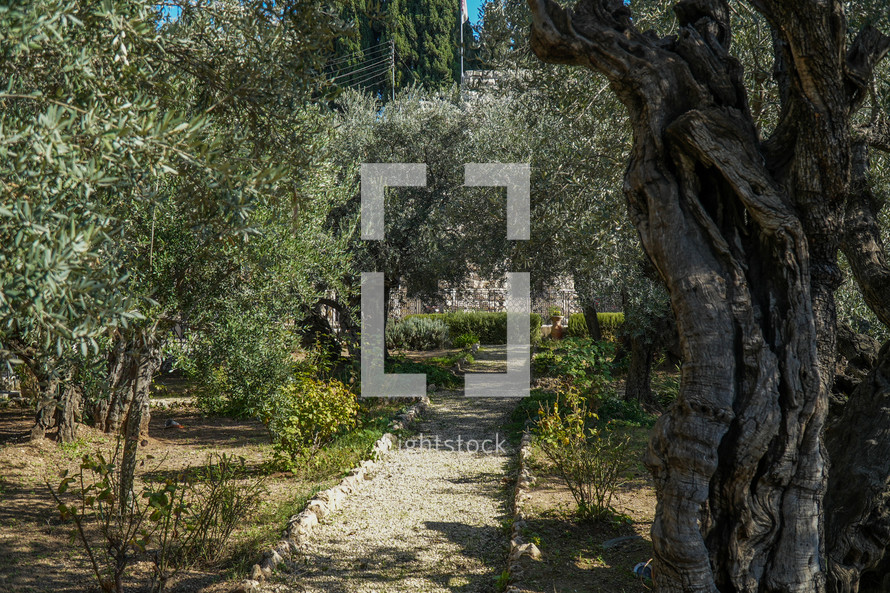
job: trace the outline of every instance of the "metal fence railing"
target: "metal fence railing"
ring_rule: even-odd
[[[506,289],[501,288],[468,288],[468,289],[444,291],[437,299],[429,299],[407,298],[403,291],[393,291],[390,298],[389,315],[391,319],[401,319],[410,315],[426,313],[439,313],[463,311],[504,312],[505,306]],[[532,292],[532,312],[541,315],[545,322],[550,317],[549,313],[552,308],[558,308],[565,316],[582,311],[575,291],[570,288],[549,288],[542,291]],[[601,312],[613,312],[621,310],[621,301],[618,295],[604,294],[597,297],[597,310]]]

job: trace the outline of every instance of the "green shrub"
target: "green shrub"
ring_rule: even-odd
[[[177,349],[177,366],[187,374],[196,389],[196,403],[203,412],[238,417],[253,417],[258,414],[266,400],[288,381],[295,371],[294,352],[299,349],[299,334],[285,323],[271,323],[261,310],[254,311],[246,307],[236,312],[225,309],[225,317],[210,331],[191,334],[187,344],[181,346],[174,340],[170,347]]]
[[[386,330],[386,337],[387,347],[393,349],[426,350],[444,348],[449,338],[449,328],[443,320],[427,318],[420,316],[410,316],[402,320],[389,323]]]
[[[629,438],[620,436],[608,426],[589,425],[598,418],[588,408],[587,403],[576,390],[570,390],[566,395],[562,408],[558,400],[553,402],[552,406],[542,402],[539,412],[539,419],[534,431],[537,443],[559,476],[569,489],[578,506],[578,515],[586,520],[599,520],[607,517],[612,513],[611,500],[622,481],[622,476],[630,467],[628,452]]]
[[[273,436],[273,447],[277,459],[291,468],[310,461],[319,450],[343,431],[355,427],[359,408],[354,394],[342,383],[336,380],[325,382],[309,376],[299,376],[295,381],[281,389],[270,401],[265,411],[264,420]]]
[[[541,335],[542,317],[535,313],[530,314],[530,341],[531,345],[538,345],[541,341]]]
[[[585,338],[589,337],[589,331],[583,313],[575,313],[570,315],[567,328],[567,337]]]
[[[616,313],[598,313],[597,316],[599,322],[603,340],[607,340],[613,342],[617,341],[621,328],[624,323],[624,314],[620,312]]]
[[[475,312],[453,312],[455,313],[414,315],[405,319],[425,319],[440,320],[445,323],[451,336],[460,336],[464,334],[474,334],[482,344],[507,344],[507,313]],[[532,313],[530,317],[530,341],[532,345],[540,343],[540,331],[542,320],[540,315]]]
[[[456,389],[462,387],[462,380],[449,371],[441,367],[434,364],[418,363],[402,358],[395,358],[385,362],[385,372],[390,373],[417,374],[426,374],[428,384],[433,384],[450,389]]]
[[[480,342],[480,340],[478,336],[472,333],[466,333],[461,335],[454,339],[452,343],[454,347],[459,348],[466,348]]]
[[[657,417],[646,411],[637,400],[629,401],[612,391],[602,394],[599,399],[597,413],[601,421],[608,421],[614,425],[644,427],[652,427]]]
[[[610,359],[614,354],[614,345],[606,341],[596,342],[590,339],[574,338],[567,338],[535,354],[532,363],[532,369],[539,376],[544,376],[561,378],[585,392],[597,392],[602,385],[612,380]]]

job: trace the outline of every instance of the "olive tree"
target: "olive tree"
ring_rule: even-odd
[[[45,0],[3,10],[2,67],[6,73],[0,139],[3,152],[2,256],[5,262],[0,312],[3,316],[2,343],[14,356],[46,374],[34,435],[41,436],[59,409],[63,411],[61,437],[67,439],[80,402],[54,380],[73,348],[97,353],[99,334],[109,342],[105,398],[91,411],[98,427],[125,434],[122,489],[132,482],[139,436],[148,428],[148,391],[161,359],[161,348],[171,326],[226,288],[225,279],[238,265],[231,246],[255,233],[249,218],[259,204],[284,202],[296,209],[299,202],[293,190],[307,161],[311,117],[306,118],[308,99],[319,94],[317,72],[339,28],[335,20],[314,1],[179,3],[177,19],[145,0],[118,0],[103,3]],[[179,250],[160,251],[179,232]]]
[[[832,451],[832,458],[846,458],[829,469],[823,432],[834,368],[836,314],[834,292],[842,280],[836,257],[842,246],[868,302],[879,317],[887,298],[880,279],[886,269],[881,245],[874,233],[875,202],[867,198],[865,146],[882,138],[876,127],[854,128],[854,115],[867,96],[875,65],[886,55],[890,41],[870,25],[849,32],[843,3],[757,0],[750,3],[771,31],[773,74],[780,103],[775,125],[758,129],[741,61],[732,54],[733,27],[731,5],[723,1],[689,0],[676,4],[677,35],[664,36],[642,29],[625,3],[615,0],[581,0],[572,11],[549,0],[531,0],[533,50],[542,60],[588,67],[604,75],[627,110],[633,130],[633,146],[624,179],[626,201],[644,248],[668,288],[677,323],[684,360],[679,401],[656,423],[646,460],[655,478],[658,504],[653,531],[656,584],[660,591],[856,591],[862,574],[877,567],[887,542],[882,527],[886,455],[852,458],[857,441],[866,433],[876,447],[887,447],[886,425],[853,426],[852,412],[831,430],[846,442]],[[862,398],[854,397],[861,415],[881,416],[873,383]],[[874,480],[864,493],[848,487],[865,475]]]

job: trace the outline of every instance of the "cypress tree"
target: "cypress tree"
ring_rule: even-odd
[[[432,88],[452,85],[459,80],[460,58],[459,0],[385,0],[381,3],[370,0],[341,0],[339,10],[341,19],[353,26],[353,35],[339,40],[329,68],[331,74],[341,86],[363,87],[387,97],[391,90],[391,75],[384,73],[388,49],[385,44],[391,41],[394,45],[396,62],[395,83],[397,89],[412,84],[420,84]],[[464,22],[465,68],[470,70],[474,65],[475,39],[472,24]]]

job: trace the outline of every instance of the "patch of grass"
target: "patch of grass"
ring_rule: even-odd
[[[496,583],[495,581],[496,590],[500,592],[505,591],[508,584],[510,576],[507,570],[504,570],[501,574],[495,577]]]
[[[540,549],[542,548],[543,544],[541,535],[535,531],[527,527],[522,529],[522,534],[525,540],[529,542],[533,543]]]
[[[88,442],[82,438],[78,438],[72,441],[59,443],[59,448],[66,458],[70,460],[81,457],[82,455],[90,450],[90,446]]]
[[[227,569],[228,578],[238,578],[250,573],[251,568],[260,558],[265,550],[279,541],[290,517],[302,511],[307,503],[319,492],[335,485],[337,480],[331,480],[315,484],[295,483],[293,487],[293,495],[287,500],[274,502],[262,508],[250,521],[249,526],[235,536],[236,542],[231,547],[230,555],[223,562]]]
[[[536,420],[538,417],[538,412],[542,404],[551,406],[559,397],[558,393],[548,390],[534,389],[530,391],[530,396],[519,401],[512,413],[509,421],[505,426],[508,437],[513,444],[517,444],[520,440],[526,424],[527,420]]]
[[[644,409],[638,401],[627,401],[618,396],[614,391],[608,391],[600,398],[599,405],[595,410],[601,422],[611,422],[616,426],[639,427],[651,428],[658,418]]]
[[[459,362],[463,361],[470,364],[476,361],[472,354],[469,350],[463,350],[445,356],[433,357],[426,360],[427,363],[447,369]]]

